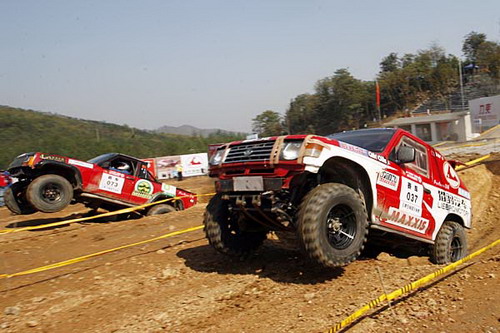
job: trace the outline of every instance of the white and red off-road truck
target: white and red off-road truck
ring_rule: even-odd
[[[465,228],[471,227],[471,212],[470,195],[454,169],[456,161],[447,161],[436,149],[402,129],[367,129],[334,134],[326,137],[313,135],[292,135],[233,142],[219,147],[211,159],[210,176],[218,178],[216,185],[217,195],[213,197],[207,207],[204,219],[206,236],[213,247],[223,253],[243,258],[261,245],[269,231],[288,231],[296,234],[304,249],[313,260],[327,267],[341,266],[355,260],[364,248],[366,243],[410,247],[430,251],[431,260],[436,263],[453,262],[465,256],[467,251]]]

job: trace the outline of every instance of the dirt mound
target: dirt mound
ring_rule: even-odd
[[[182,332],[189,331],[218,332],[241,332],[285,331],[300,332],[323,331],[384,291],[377,275],[381,272],[385,289],[390,291],[436,270],[426,257],[398,258],[384,253],[377,259],[359,260],[343,268],[328,271],[310,263],[299,251],[280,246],[270,239],[255,256],[246,262],[232,261],[218,254],[207,243],[201,230],[115,252],[77,264],[35,274],[0,280],[0,326],[3,332],[39,331],[58,332],[78,331],[95,332]],[[393,304],[392,310],[383,308],[354,325],[351,332],[414,332],[494,331],[500,317],[498,278],[500,271],[500,249],[493,249],[469,266],[418,292],[411,297]],[[0,273],[24,270],[146,239],[172,231],[200,225],[207,197],[198,205],[188,210],[165,215],[113,222],[97,221],[67,226],[55,229],[0,235]],[[469,233],[471,249],[476,249],[500,237],[498,226],[500,189],[499,162],[490,163],[459,172],[473,195],[473,228]],[[77,204],[58,214],[39,213],[25,217],[11,216],[6,209],[0,209],[0,227],[15,223],[35,223],[84,214],[87,209]],[[213,181],[205,176],[170,183],[197,193],[213,192]]]

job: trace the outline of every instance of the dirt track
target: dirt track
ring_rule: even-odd
[[[271,331],[322,332],[383,292],[376,268],[382,272],[386,289],[390,291],[435,270],[438,266],[430,264],[427,257],[398,258],[384,252],[375,259],[359,260],[343,268],[326,270],[309,263],[300,252],[285,247],[276,240],[268,240],[255,256],[246,262],[230,261],[210,248],[201,230],[113,253],[80,263],[31,275],[0,280],[0,332],[42,331],[49,332],[89,331],[94,332],[186,332],[191,331],[214,332],[264,332]],[[352,326],[350,332],[500,332],[500,291],[498,279],[500,272],[500,246],[480,256],[470,265],[388,308],[383,308]],[[205,202],[191,209],[162,216],[112,222],[100,221],[77,224],[53,229],[0,235],[0,273],[12,273],[134,242],[201,224]],[[500,160],[460,172],[473,196],[474,227],[469,233],[469,245],[471,252],[499,238]],[[7,209],[0,208],[0,228],[17,225],[33,225],[81,215],[87,210],[77,204],[58,214],[35,214],[28,217],[11,216]],[[181,186],[198,193],[212,192],[212,185],[208,177],[184,180]]]

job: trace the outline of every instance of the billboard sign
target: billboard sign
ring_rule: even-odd
[[[171,156],[157,157],[155,160],[156,163],[157,179],[168,179],[177,177],[178,164],[182,165],[182,171],[183,177],[206,175],[208,172],[208,157],[207,153],[200,153],[198,154],[192,154]]]
[[[471,117],[474,128],[474,132],[479,133],[487,129],[495,126],[499,124],[500,116],[500,95],[496,95],[498,96],[485,97],[472,100],[469,101],[469,109],[471,113]]]
[[[180,156],[166,156],[162,157],[158,157],[154,160],[156,161],[157,177],[159,179],[165,179],[174,178],[178,175],[177,174],[176,168],[177,164],[181,163],[180,158]]]
[[[187,177],[192,176],[196,176],[205,175],[208,171],[208,157],[207,153],[201,153],[197,154],[181,155],[181,161],[183,169],[183,176]]]

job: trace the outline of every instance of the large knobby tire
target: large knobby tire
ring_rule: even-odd
[[[166,204],[159,204],[150,208],[147,213],[147,216],[157,215],[171,213],[169,212],[173,212],[176,210],[173,206]]]
[[[445,221],[437,235],[435,242],[431,250],[431,261],[437,264],[445,264],[459,260],[467,255],[467,238],[463,226],[456,222],[450,221]]]
[[[64,177],[53,174],[48,174],[39,177],[32,181],[30,185],[28,186],[26,194],[28,201],[32,206],[40,211],[47,213],[51,213],[60,211],[69,205],[69,204],[73,198],[73,187]]]
[[[5,191],[4,196],[4,200],[5,204],[9,210],[15,214],[22,215],[32,214],[37,211],[27,202],[26,195],[25,193],[27,185],[24,183],[14,183]]]
[[[353,261],[359,256],[367,239],[368,229],[368,220],[365,205],[358,193],[346,185],[335,183],[326,183],[315,188],[306,195],[300,206],[298,220],[298,237],[308,255],[316,262],[326,267],[338,267]]]
[[[260,246],[266,238],[268,232],[262,231],[241,231],[238,222],[238,215],[229,211],[228,200],[221,200],[221,194],[213,196],[207,206],[204,217],[204,230],[209,243],[218,251],[224,254],[242,259],[246,258]]]

